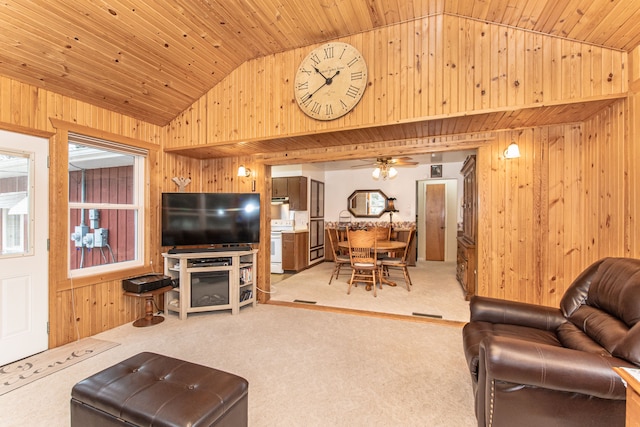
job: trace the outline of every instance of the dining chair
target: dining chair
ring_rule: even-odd
[[[338,279],[341,267],[346,264],[350,264],[350,256],[342,254],[340,249],[338,245],[339,239],[339,231],[337,228],[327,227],[327,232],[332,252],[333,252],[334,266],[330,279],[328,284],[330,285],[334,277]]]
[[[390,240],[391,232],[391,227],[389,226],[385,227],[381,226],[375,226],[373,229],[376,235],[376,241],[385,240]],[[380,260],[387,258],[391,255],[387,252],[382,252],[377,254],[377,259]]]
[[[347,293],[350,294],[351,287],[355,284],[357,288],[357,282],[365,283],[367,290],[373,286],[373,293],[375,298],[377,295],[376,291],[378,280],[378,274],[379,262],[376,258],[376,238],[375,231],[363,230],[348,230],[347,235],[349,250],[350,264],[352,269],[352,273]]]
[[[378,240],[390,240],[391,231],[391,227],[387,226],[387,227],[380,226],[376,226],[372,229],[375,231],[377,241]]]
[[[415,228],[411,228],[407,234],[406,243],[403,253],[401,257],[393,257],[385,258],[381,260],[382,269],[384,273],[389,274],[389,269],[401,269],[403,273],[407,289],[409,292],[412,285],[408,269],[408,258],[409,250],[411,246],[413,239],[415,235]]]

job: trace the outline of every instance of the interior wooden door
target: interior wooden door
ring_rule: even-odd
[[[426,244],[425,253],[425,259],[428,261],[444,261],[445,255],[446,208],[446,188],[445,184],[427,184],[425,198],[425,240]]]

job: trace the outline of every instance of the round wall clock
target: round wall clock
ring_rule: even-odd
[[[362,97],[367,85],[367,67],[364,59],[356,48],[346,43],[332,42],[323,45],[313,50],[301,63],[297,71],[294,84],[295,96],[297,102],[302,111],[309,116],[318,120],[332,120],[340,117],[352,110]]]

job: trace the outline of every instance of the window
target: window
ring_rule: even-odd
[[[7,256],[24,255],[30,253],[31,243],[31,235],[29,216],[29,196],[30,185],[29,178],[32,171],[32,159],[30,153],[18,153],[0,152],[0,189],[1,241],[0,256]]]
[[[2,244],[3,250],[3,254],[14,253],[25,253],[25,242],[24,227],[25,215],[19,214],[12,214],[9,209],[3,209],[3,221],[2,225],[3,229],[3,239]]]
[[[69,225],[70,236],[69,269],[74,276],[85,275],[143,265],[144,255],[144,216],[146,150],[76,134],[69,133],[69,161],[68,165],[69,197]]]

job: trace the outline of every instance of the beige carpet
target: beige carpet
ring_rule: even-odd
[[[376,298],[362,286],[352,287],[351,293],[347,295],[347,280],[350,276],[350,266],[343,267],[339,278],[333,280],[331,286],[328,283],[334,264],[326,261],[280,281],[272,281],[271,298],[275,301],[302,301],[324,306],[364,310],[395,314],[432,317],[465,322],[469,320],[469,304],[464,298],[462,288],[455,278],[456,264],[448,262],[418,261],[416,267],[410,267],[409,270],[413,285],[408,293],[401,270],[391,270],[391,279],[397,283],[396,287],[383,286]],[[271,275],[277,280],[279,275]]]
[[[118,343],[105,341],[91,338],[87,338],[50,350],[49,350],[7,365],[0,367],[0,395],[10,392],[25,385],[78,363],[118,345]]]
[[[462,427],[475,425],[471,384],[463,353],[460,328],[429,323],[383,319],[260,304],[256,307],[246,306],[237,316],[226,312],[191,314],[182,322],[172,313],[163,323],[147,328],[135,328],[128,324],[100,334],[94,338],[121,343],[116,347],[0,397],[0,417],[2,426],[69,426],[69,392],[78,381],[141,351],[152,351],[217,368],[240,375],[249,380],[249,423],[251,427],[378,426],[443,426]]]

